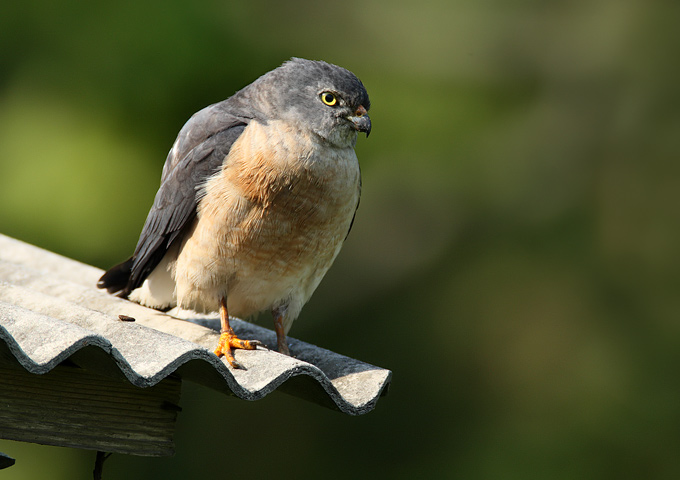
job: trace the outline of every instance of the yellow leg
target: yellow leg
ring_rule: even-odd
[[[278,352],[290,356],[290,353],[283,325],[283,314],[276,309],[272,312],[274,317],[274,323],[275,331],[277,335],[277,342]]]
[[[227,307],[226,300],[223,296],[220,301],[221,334],[218,345],[214,352],[219,357],[224,356],[233,368],[244,368],[235,360],[232,349],[240,349],[253,350],[262,345],[262,343],[256,340],[241,340],[234,332],[229,323],[229,317]]]

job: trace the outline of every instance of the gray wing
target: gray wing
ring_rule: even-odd
[[[120,296],[127,297],[132,290],[139,287],[158,264],[171,246],[177,241],[196,216],[198,200],[199,187],[222,167],[223,162],[233,144],[243,131],[249,120],[247,116],[237,116],[226,111],[226,102],[221,102],[197,112],[183,127],[166,160],[161,178],[161,183],[143,228],[133,256],[126,261],[113,267],[104,274],[97,284],[99,288],[105,288],[111,293],[119,292]]]

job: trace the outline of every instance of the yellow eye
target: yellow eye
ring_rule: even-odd
[[[337,103],[337,99],[335,95],[333,93],[329,92],[324,92],[322,93],[321,93],[320,97],[323,103],[329,106],[335,106]]]

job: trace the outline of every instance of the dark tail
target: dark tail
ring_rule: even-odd
[[[113,294],[117,293],[119,297],[127,298],[131,291],[129,287],[131,272],[132,274],[133,257],[109,269],[99,280],[97,284],[98,288],[106,289],[109,293]]]

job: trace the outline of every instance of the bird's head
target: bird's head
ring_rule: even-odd
[[[351,72],[341,67],[324,62],[294,58],[255,81],[258,100],[266,104],[270,118],[275,118],[291,123],[304,130],[310,130],[324,140],[337,147],[346,147],[355,145],[358,132],[365,132],[367,137],[371,130],[371,120],[367,113],[370,107],[368,94],[361,81]]]

